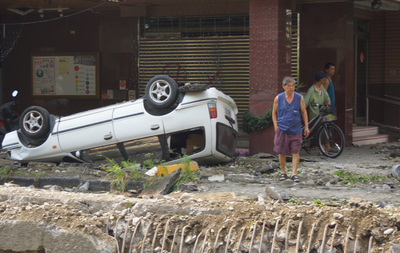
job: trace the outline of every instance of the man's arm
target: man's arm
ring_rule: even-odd
[[[311,99],[311,97],[313,90],[312,85],[308,90],[306,96],[302,98],[304,98],[303,102],[304,101],[305,102],[305,106],[308,107]]]
[[[276,96],[273,103],[272,118],[275,132],[276,130],[277,132],[278,127],[277,122],[277,112],[278,100],[278,96]]]
[[[300,107],[303,120],[305,126],[304,130],[304,134],[307,138],[309,134],[308,117],[307,112],[304,100],[304,99],[303,95],[301,98],[301,102]]]
[[[331,103],[329,95],[326,90],[322,90],[323,93],[325,98],[324,101],[324,102],[328,107],[332,104]]]
[[[325,89],[326,90],[327,90],[330,84],[329,80],[330,79],[326,78],[324,83],[323,86]]]

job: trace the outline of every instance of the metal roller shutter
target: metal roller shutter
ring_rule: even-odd
[[[168,75],[175,79],[179,83],[206,83],[217,88],[234,99],[238,107],[239,111],[238,120],[241,126],[242,116],[244,111],[248,110],[249,104],[249,40],[248,36],[228,36],[224,37],[186,38],[158,39],[160,38],[140,38],[139,49],[139,92],[141,96],[144,95],[145,87],[149,79],[159,74]]]

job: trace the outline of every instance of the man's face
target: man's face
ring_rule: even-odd
[[[326,77],[321,78],[318,82],[317,80],[317,83],[324,84],[326,80]]]
[[[329,69],[326,70],[326,73],[331,76],[333,76],[335,73],[335,66],[330,66]]]
[[[285,85],[282,85],[284,90],[286,91],[284,92],[292,93],[296,90],[295,89],[296,86],[294,82],[289,82]]]

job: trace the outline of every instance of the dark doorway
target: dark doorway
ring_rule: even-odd
[[[355,115],[354,116],[355,122],[359,124],[365,124],[367,115],[367,105],[368,83],[368,56],[369,58],[368,49],[368,39],[369,21],[365,20],[356,20],[355,23],[355,60],[355,70],[354,77],[355,75],[354,90],[354,102],[355,100],[354,111]]]

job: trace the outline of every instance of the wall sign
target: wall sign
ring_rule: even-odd
[[[71,54],[48,54],[32,55],[31,59],[32,69],[32,78],[33,96],[48,96],[86,98],[99,98],[99,53],[73,53]]]

